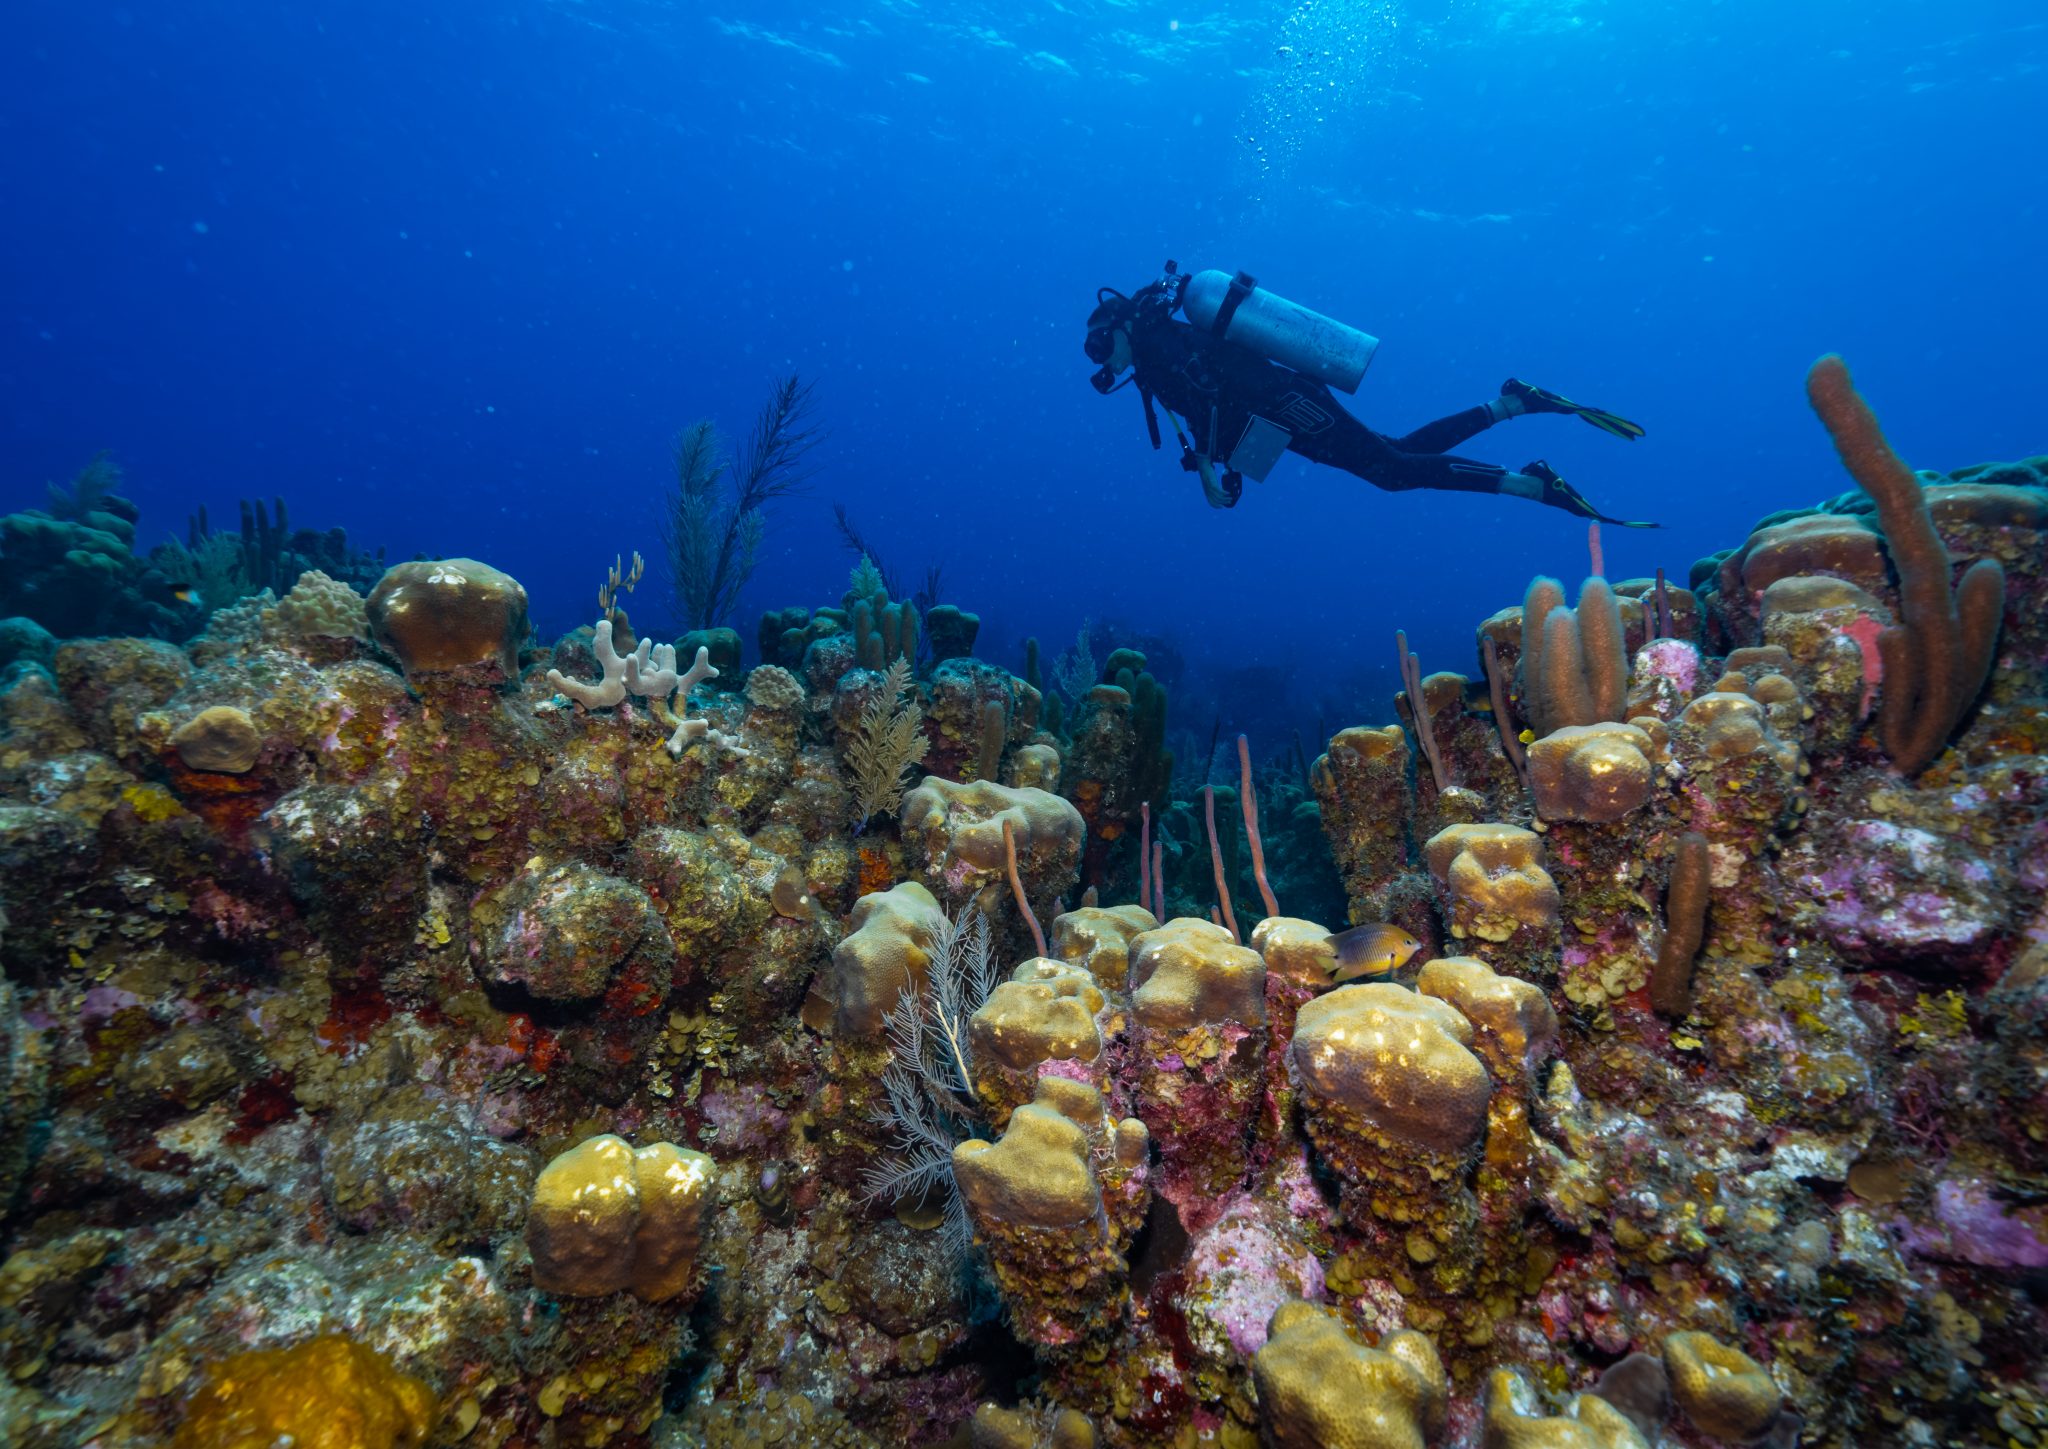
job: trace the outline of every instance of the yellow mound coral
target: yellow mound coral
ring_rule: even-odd
[[[283,1349],[258,1349],[238,1354],[215,1366],[194,1398],[172,1443],[175,1449],[270,1449],[281,1443],[298,1449],[405,1449],[425,1443],[438,1415],[435,1394],[422,1380],[400,1373],[384,1355],[340,1335],[326,1335]]]
[[[1360,1229],[1373,1222],[1404,1225],[1406,1254],[1414,1264],[1427,1264],[1440,1289],[1461,1292],[1477,1262],[1477,1202],[1465,1185],[1493,1103],[1488,1072],[1471,1050],[1472,1026],[1450,1005],[1388,982],[1341,987],[1302,1006],[1288,1054],[1288,1072],[1301,1100],[1303,1120],[1318,1154],[1339,1179],[1343,1217]]]
[[[999,1141],[969,1140],[953,1149],[953,1175],[976,1237],[986,1247],[994,1276],[1020,1337],[1046,1346],[1115,1331],[1127,1299],[1122,1252],[1144,1218],[1147,1203],[1145,1170],[1150,1144],[1144,1125],[1133,1119],[1111,1120],[1100,1093],[1087,1084],[1047,1076],[1039,1079],[1035,1099],[1013,1111]]]
[[[1124,992],[1127,988],[1131,939],[1159,927],[1156,918],[1142,906],[1128,905],[1116,907],[1084,907],[1061,914],[1052,921],[1051,944],[1053,955],[1087,969],[1105,991]]]
[[[233,706],[215,706],[206,709],[181,724],[170,737],[170,742],[187,768],[205,772],[242,774],[254,767],[264,740],[247,712]]]
[[[1276,1449],[1420,1449],[1444,1428],[1449,1383],[1429,1338],[1408,1329],[1389,1334],[1375,1350],[1351,1338],[1338,1318],[1326,1309],[1299,1299],[1282,1305],[1271,1317],[1267,1342],[1254,1356],[1253,1371],[1265,1440]]]
[[[1595,1394],[1574,1395],[1564,1416],[1552,1418],[1542,1416],[1534,1393],[1514,1369],[1498,1367],[1487,1379],[1482,1449],[1649,1449],[1642,1435],[1626,1416]]]
[[[1472,1048],[1502,1082],[1523,1086],[1533,1069],[1557,1050],[1559,1030],[1557,1018],[1544,990],[1530,982],[1496,973],[1486,963],[1467,957],[1433,959],[1425,964],[1415,983],[1420,994],[1450,1003],[1476,1032]]]
[[[994,875],[1007,868],[1002,828],[1007,821],[1013,830],[1020,868],[1030,877],[1049,869],[1068,868],[1078,856],[1085,831],[1079,812],[1063,798],[1035,788],[1014,789],[984,779],[961,784],[933,775],[905,796],[900,816],[902,837],[920,842],[937,870],[958,861],[974,871]]]
[[[593,1137],[551,1160],[535,1183],[526,1229],[535,1285],[544,1292],[572,1296],[600,1296],[628,1289],[647,1302],[662,1302],[695,1287],[702,1216],[715,1168],[709,1156],[660,1141],[637,1150],[613,1134]]]
[[[1673,1400],[1698,1429],[1718,1439],[1741,1443],[1761,1436],[1777,1416],[1781,1405],[1781,1393],[1765,1368],[1742,1351],[1699,1331],[1681,1331],[1668,1335],[1661,1346]]]
[[[991,1402],[978,1407],[969,1427],[968,1449],[1095,1449],[1098,1440],[1088,1418],[1070,1409],[1057,1408],[1035,1411],[1005,1409]]]
[[[991,1121],[1000,1128],[1013,1110],[1032,1099],[1040,1064],[1055,1061],[1095,1064],[1105,1045],[1095,1017],[1106,1001],[1088,973],[1080,967],[1039,958],[1025,963],[970,1017],[968,1035],[978,1091],[991,1112]]]
[[[1311,1123],[1322,1117],[1355,1117],[1378,1134],[1449,1158],[1461,1155],[1473,1144],[1484,1124],[1491,1083],[1479,1059],[1468,1049],[1473,1033],[1469,1022],[1449,1004],[1387,982],[1342,987],[1302,1006],[1291,1048],[1291,1061],[1300,1078]]]
[[[1256,951],[1237,945],[1223,928],[1193,918],[1179,918],[1133,939],[1131,961],[1133,1016],[1148,1029],[1163,1032],[1228,1022],[1252,1027],[1265,1025],[1264,962]]]
[[[1551,956],[1559,928],[1561,901],[1556,885],[1546,869],[1541,838],[1533,832],[1505,824],[1477,823],[1451,826],[1433,835],[1424,847],[1426,861],[1450,921],[1452,936],[1460,940],[1473,939],[1503,948],[1499,963],[1524,968],[1519,974],[1535,974]]]
[[[1320,988],[1328,985],[1339,968],[1331,933],[1319,923],[1300,918],[1274,916],[1262,920],[1252,931],[1251,945],[1262,957],[1269,975],[1301,985]]]
[[[833,951],[831,972],[821,974],[805,1013],[807,1024],[855,1038],[880,1039],[886,1016],[906,991],[921,990],[926,982],[933,940],[944,923],[936,898],[922,885],[906,881],[886,891],[864,894],[854,906],[850,931]]]
[[[1538,815],[1548,821],[1582,821],[1602,823],[1618,821],[1648,801],[1655,783],[1651,761],[1652,743],[1644,731],[1631,724],[1600,723],[1563,727],[1529,745],[1527,756],[1530,785]]]

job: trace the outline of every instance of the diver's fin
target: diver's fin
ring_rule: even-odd
[[[1544,412],[1576,415],[1589,424],[1623,440],[1633,441],[1646,435],[1641,425],[1613,413],[1577,403],[1561,395],[1511,377],[1502,386],[1502,395],[1520,398],[1527,413]]]
[[[1537,460],[1524,465],[1521,472],[1543,482],[1544,491],[1539,501],[1577,516],[1625,528],[1646,529],[1662,527],[1657,522],[1622,520],[1602,513],[1545,461]]]

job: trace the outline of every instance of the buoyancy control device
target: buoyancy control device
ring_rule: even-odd
[[[1265,290],[1246,272],[1231,274],[1212,269],[1183,276],[1177,301],[1190,322],[1196,327],[1348,394],[1355,392],[1379,344],[1377,338]]]

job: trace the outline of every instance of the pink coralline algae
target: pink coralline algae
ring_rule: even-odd
[[[1854,961],[1899,964],[1934,956],[1953,966],[1961,954],[1990,941],[2003,928],[2008,907],[1991,866],[1956,841],[1920,828],[1876,820],[1856,820],[1824,842],[1815,841],[1787,857],[1787,883],[1816,903],[1816,929]]]
[[[1301,1242],[1277,1227],[1273,1212],[1254,1199],[1240,1198],[1191,1242],[1184,1274],[1188,1287],[1183,1303],[1192,1339],[1214,1358],[1227,1359],[1231,1353],[1247,1358],[1265,1344],[1269,1322],[1278,1306],[1292,1299],[1321,1300],[1325,1288],[1322,1264]]]
[[[1902,1234],[1902,1247],[1920,1256],[1993,1268],[2048,1269],[2048,1211],[2037,1205],[2017,1210],[1995,1200],[1987,1182],[1974,1178],[1946,1178],[1935,1187],[1933,1201],[1935,1222],[1908,1226]]]

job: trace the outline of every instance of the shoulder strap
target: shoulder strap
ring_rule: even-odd
[[[1222,338],[1237,310],[1256,288],[1256,279],[1244,271],[1239,271],[1234,276],[1208,330],[1216,337]]]

